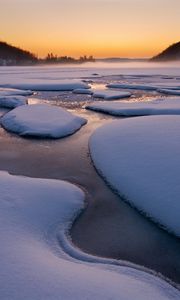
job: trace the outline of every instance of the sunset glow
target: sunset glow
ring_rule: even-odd
[[[40,56],[45,56],[48,52],[52,52],[58,55],[69,55],[77,57],[84,54],[90,55],[91,54],[97,57],[108,57],[112,56],[125,57],[149,57],[164,49],[170,44],[179,41],[179,36],[180,20],[179,16],[180,10],[180,0],[83,0],[0,0],[1,40],[31,51]]]

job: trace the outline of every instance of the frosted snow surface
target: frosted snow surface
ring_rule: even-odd
[[[131,96],[132,94],[128,92],[116,91],[108,89],[103,89],[105,90],[97,90],[93,93],[93,97],[98,98],[103,98],[105,100],[111,100],[126,98]]]
[[[105,113],[110,114],[117,116],[130,116],[151,115],[179,115],[180,113],[180,96],[179,98],[175,98],[164,100],[157,100],[149,102],[109,102],[111,103],[100,102],[89,105],[86,106],[86,108],[91,110]]]
[[[0,172],[0,238],[1,242],[0,253],[0,299],[5,300],[55,300],[59,299],[68,300],[91,300],[110,299],[117,300],[121,299],[126,300],[156,300],[179,299],[180,292],[161,279],[140,271],[126,267],[121,267],[92,263],[75,259],[68,254],[64,252],[64,247],[68,242],[65,235],[73,219],[83,209],[84,194],[80,189],[71,184],[62,181],[12,176],[5,172]]]
[[[24,90],[9,88],[0,88],[0,96],[13,96],[17,95],[24,96],[29,96],[33,94],[33,92],[29,90]]]
[[[0,107],[10,108],[14,108],[19,106],[27,104],[27,98],[23,96],[0,96]]]
[[[86,119],[76,116],[75,116],[66,110],[62,108],[57,107],[44,104],[38,104],[36,105],[24,105],[14,109],[2,117],[1,123],[7,130],[18,134],[22,136],[34,136],[55,138],[59,138],[64,137],[73,133],[80,129],[82,125],[86,124]]]
[[[170,231],[180,237],[180,201],[179,197],[180,193],[180,162],[179,158],[180,148],[180,116],[146,116],[116,121],[97,130],[90,139],[90,150],[95,166],[112,187],[128,201],[140,210]]]

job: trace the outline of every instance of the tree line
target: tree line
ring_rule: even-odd
[[[87,55],[82,56],[77,59],[74,58],[69,56],[59,56],[55,55],[52,53],[48,53],[46,57],[44,59],[38,58],[38,56],[28,51],[22,49],[0,41],[0,64],[1,66],[14,65],[25,65],[44,64],[48,64],[69,63],[79,63],[90,62],[94,62],[95,60],[93,56],[85,56]]]

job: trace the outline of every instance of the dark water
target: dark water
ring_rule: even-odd
[[[112,120],[112,117],[86,111],[80,109],[76,109],[76,113],[85,117],[88,119],[88,124],[75,134],[69,137],[59,140],[49,140],[23,139],[5,132],[3,129],[0,129],[0,170],[7,170],[13,174],[24,175],[34,177],[61,179],[69,181],[76,184],[85,189],[87,196],[87,207],[83,214],[77,219],[72,228],[71,233],[73,244],[88,253],[100,256],[125,260],[150,268],[162,274],[176,282],[180,282],[180,241],[163,230],[159,228],[155,224],[148,220],[124,202],[107,187],[102,178],[98,175],[93,166],[89,155],[88,144],[89,137],[97,127]]]

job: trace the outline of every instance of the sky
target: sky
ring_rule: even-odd
[[[0,40],[8,42],[14,45],[31,51],[41,57],[45,56],[49,52],[59,55],[67,55],[77,57],[81,55],[93,55],[96,57],[149,57],[154,55],[165,48],[169,45],[180,40],[180,0],[0,0]]]

